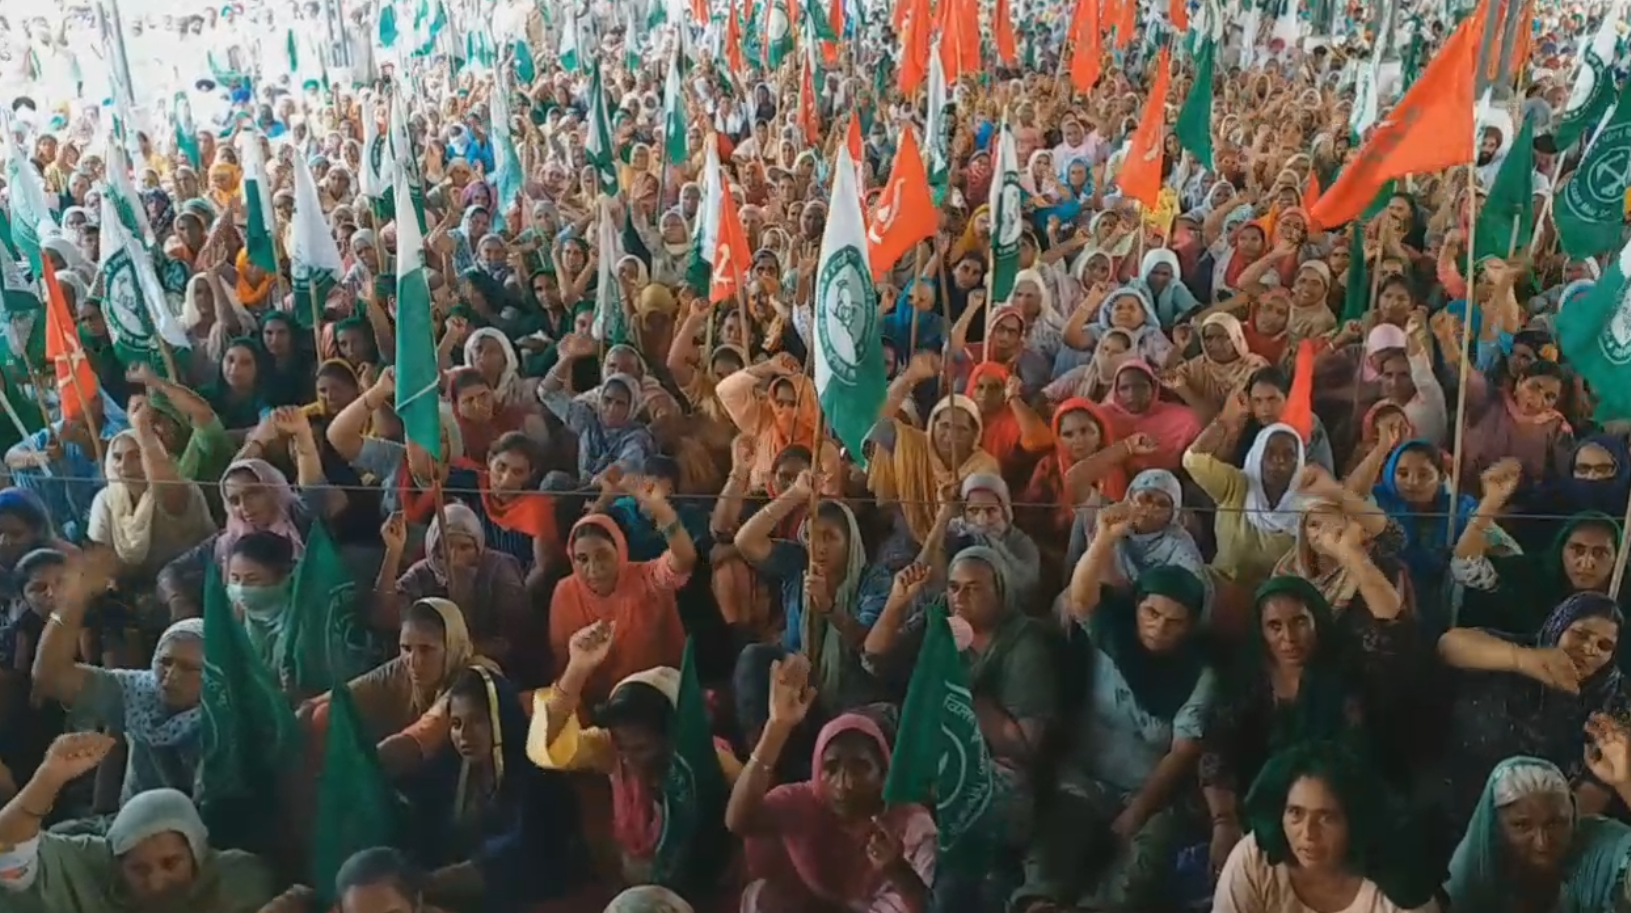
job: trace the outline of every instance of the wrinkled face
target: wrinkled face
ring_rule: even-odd
[[[1517,384],[1514,393],[1514,399],[1521,413],[1527,416],[1536,416],[1544,414],[1555,409],[1562,392],[1562,385],[1559,378],[1548,376],[1532,376],[1524,379]]]
[[[466,762],[490,763],[493,754],[494,740],[493,726],[486,703],[463,695],[455,695],[448,703],[450,722],[450,741],[457,752]]]
[[[1125,330],[1134,330],[1143,326],[1146,319],[1145,309],[1140,301],[1135,296],[1125,295],[1117,298],[1111,305],[1109,322],[1112,327]]]
[[[202,638],[192,637],[172,637],[155,656],[152,664],[158,680],[161,700],[166,708],[177,711],[196,707],[200,702],[204,662]]]
[[[1574,828],[1574,810],[1568,796],[1550,792],[1534,792],[1498,809],[1503,859],[1528,872],[1539,874],[1550,874],[1558,871],[1570,846]]]
[[[257,380],[257,366],[254,354],[247,347],[235,346],[228,349],[222,359],[222,376],[229,386],[239,390],[251,388]]]
[[[1413,382],[1408,358],[1403,351],[1395,350],[1377,360],[1378,381],[1383,397],[1394,402],[1403,403],[1409,402],[1416,395],[1416,388]]]
[[[1072,463],[1087,457],[1098,451],[1102,444],[1103,436],[1099,424],[1090,413],[1082,409],[1078,409],[1065,414],[1059,423],[1059,437],[1067,452]]]
[[[999,496],[994,492],[984,489],[974,489],[964,500],[963,512],[964,520],[976,529],[993,534],[1000,533],[1006,528],[1007,523],[1004,506]]]
[[[1288,793],[1282,819],[1285,835],[1299,867],[1315,871],[1328,870],[1341,866],[1348,853],[1349,838],[1348,817],[1339,798],[1323,779],[1305,776],[1293,783]]]
[[[1299,445],[1297,440],[1289,433],[1279,432],[1269,437],[1264,449],[1261,464],[1263,484],[1271,490],[1283,490],[1290,484],[1294,475],[1299,470]]]
[[[824,794],[837,814],[846,819],[866,816],[881,810],[885,765],[875,743],[863,733],[850,731],[831,739],[823,749],[819,772]]]
[[[1260,632],[1271,656],[1281,665],[1297,667],[1306,663],[1317,647],[1317,632],[1314,617],[1301,601],[1288,594],[1276,594],[1264,600],[1261,611]]]
[[[604,384],[599,396],[601,422],[608,427],[621,427],[631,420],[632,395],[624,385],[616,383]]]
[[[142,840],[118,860],[120,873],[128,890],[138,909],[166,909],[184,898],[196,875],[196,865],[190,846],[179,832],[167,831]]]
[[[1226,328],[1218,324],[1209,324],[1202,327],[1200,336],[1204,353],[1209,360],[1222,364],[1234,362],[1241,357]]]
[[[943,409],[933,420],[931,431],[932,442],[939,456],[946,465],[956,466],[972,454],[977,442],[976,421],[961,408],[952,407]]]
[[[464,387],[458,391],[455,405],[460,417],[468,421],[479,423],[491,421],[496,411],[495,397],[491,387],[484,383],[476,383]]]
[[[1087,285],[1102,284],[1106,283],[1110,277],[1111,263],[1106,257],[1094,255],[1090,257],[1085,270],[1087,277]]]
[[[1132,494],[1133,516],[1132,525],[1134,532],[1141,534],[1153,533],[1166,528],[1173,522],[1176,506],[1167,492],[1153,488],[1143,488]]]
[[[130,482],[145,480],[141,458],[140,446],[132,436],[124,435],[115,439],[109,450],[110,461],[116,468],[116,476],[119,481]]]
[[[473,572],[480,562],[481,545],[474,537],[454,530],[442,538],[446,549],[446,558],[452,571],[457,572]]]
[[[1126,412],[1136,415],[1147,412],[1154,400],[1154,385],[1150,376],[1144,371],[1128,369],[1118,372],[1115,378],[1114,394],[1117,404]]]
[[[947,588],[948,605],[954,613],[978,630],[990,630],[1001,618],[1001,595],[998,590],[995,574],[990,566],[979,560],[955,561],[949,570]]]
[[[405,620],[399,630],[399,652],[407,668],[410,681],[417,691],[432,690],[441,683],[446,668],[447,654],[444,634],[427,623]]]
[[[1042,293],[1033,280],[1027,279],[1015,284],[1012,291],[1011,302],[1024,314],[1029,318],[1033,318],[1040,314],[1042,305]]]
[[[1153,653],[1160,654],[1174,651],[1189,634],[1195,621],[1188,609],[1177,601],[1165,596],[1151,594],[1143,597],[1138,606],[1136,620],[1138,639],[1145,649]]]
[[[238,470],[228,475],[222,482],[222,498],[229,513],[252,530],[267,530],[281,517],[277,498],[272,489],[262,484],[247,470]]]
[[[1563,543],[1562,558],[1565,574],[1575,590],[1596,590],[1606,588],[1616,557],[1616,549],[1612,531],[1592,522],[1573,528]]]
[[[610,540],[601,536],[580,534],[572,541],[571,554],[574,573],[595,593],[602,596],[608,596],[615,590],[620,564],[617,548]]]
[[[495,272],[507,268],[507,252],[503,242],[496,239],[490,239],[481,243],[480,248],[481,259],[489,272]]]

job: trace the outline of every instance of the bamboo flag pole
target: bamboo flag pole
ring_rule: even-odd
[[[1627,546],[1623,532],[1631,523],[1631,497],[1628,497],[1625,515],[1622,520],[1620,541],[1617,546],[1616,560],[1608,591],[1608,595],[1612,598],[1617,598],[1627,567],[1627,558],[1631,551]]]
[[[1472,260],[1472,253],[1475,248],[1477,198],[1476,187],[1476,163],[1467,163],[1469,206],[1466,246],[1468,255],[1465,307],[1461,323],[1460,358],[1451,476],[1451,486],[1447,524],[1447,541],[1453,545],[1456,537],[1456,505],[1460,494],[1464,438],[1464,429],[1470,366],[1472,356],[1469,350],[1476,297],[1475,292],[1476,265]],[[1483,315],[1484,320],[1492,319],[1491,315]]]

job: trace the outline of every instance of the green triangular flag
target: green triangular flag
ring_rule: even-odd
[[[1560,349],[1566,360],[1589,385],[1599,400],[1594,416],[1599,423],[1631,418],[1631,331],[1620,316],[1631,289],[1631,244],[1627,244],[1609,264],[1608,269],[1583,299],[1572,302],[1557,315],[1556,324]]]
[[[364,849],[390,845],[396,837],[398,812],[394,793],[381,768],[375,746],[357,710],[349,688],[342,682],[331,694],[322,768],[319,776],[317,804],[311,834],[312,853],[311,873],[321,909],[329,909],[339,901],[334,895],[335,880],[341,866],[352,855]]]
[[[1366,260],[1364,246],[1365,225],[1363,221],[1356,220],[1350,226],[1349,264],[1345,289],[1343,310],[1341,316],[1343,322],[1362,320],[1370,305],[1370,291],[1369,268]]]
[[[1196,59],[1196,75],[1195,80],[1179,112],[1173,132],[1178,138],[1181,147],[1189,152],[1201,166],[1209,171],[1213,169],[1213,146],[1211,128],[1213,100],[1213,78],[1216,43],[1207,38],[1202,44]]]
[[[1534,159],[1532,121],[1526,117],[1505,159],[1500,165],[1485,202],[1480,206],[1474,231],[1475,261],[1488,256],[1506,258],[1527,247],[1533,234],[1534,222],[1534,192],[1533,185]]]
[[[1590,147],[1580,165],[1558,193],[1555,201],[1555,221],[1563,250],[1571,257],[1586,258],[1614,249],[1624,238],[1626,194],[1631,178],[1625,164],[1625,150],[1631,147],[1631,80],[1628,81],[1610,118]]]

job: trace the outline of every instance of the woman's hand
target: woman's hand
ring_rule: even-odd
[[[1141,458],[1151,456],[1158,452],[1159,445],[1155,438],[1146,433],[1139,432],[1131,435],[1124,440],[1124,445],[1130,458]]]
[[[395,511],[388,516],[381,528],[381,537],[387,551],[399,554],[405,549],[407,537],[407,525],[404,512],[400,511]]]
[[[114,747],[117,742],[113,736],[98,731],[61,734],[51,744],[35,775],[47,778],[60,787],[95,769]]]
[[[1578,670],[1566,652],[1559,648],[1538,647],[1534,648],[1515,648],[1515,671],[1550,688],[1572,694],[1579,694],[1580,678]]]
[[[875,871],[884,872],[903,861],[904,848],[902,840],[885,828],[879,819],[874,818],[872,827],[868,835],[865,850],[869,862]]]
[[[369,392],[369,404],[380,403],[387,403],[393,400],[396,392],[394,366],[385,366],[380,372]]]
[[[1485,469],[1481,476],[1484,498],[1503,505],[1509,502],[1522,480],[1522,464],[1514,458],[1506,458]]]
[[[1130,502],[1123,501],[1109,506],[1099,511],[1096,520],[1097,535],[1113,540],[1121,538],[1129,531],[1133,518],[1133,510]]]
[[[785,659],[773,662],[770,672],[769,722],[788,728],[796,727],[804,720],[817,695],[816,690],[809,685],[810,661],[802,654],[794,654]]]
[[[569,664],[589,671],[599,667],[609,655],[614,642],[615,624],[601,619],[575,632],[569,640]]]
[[[1242,827],[1236,819],[1214,821],[1209,849],[1209,862],[1211,875],[1215,882],[1222,870],[1232,850],[1244,836]]]
[[[894,577],[891,596],[904,602],[915,599],[932,574],[930,567],[924,562],[913,562],[900,570]]]
[[[744,433],[739,435],[733,440],[731,449],[732,465],[733,469],[744,471],[750,469],[755,459],[757,448],[757,442],[753,436]]]
[[[1631,786],[1631,734],[1623,723],[1603,713],[1594,713],[1586,722],[1585,731],[1589,741],[1585,748],[1585,760],[1591,772],[1606,784],[1618,790]]]
[[[804,579],[805,609],[814,615],[822,617],[827,616],[834,607],[834,586],[824,572],[818,567],[812,566],[806,573]]]

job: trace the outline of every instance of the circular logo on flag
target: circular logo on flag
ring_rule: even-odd
[[[972,694],[966,689],[947,682],[944,696],[941,730],[943,751],[939,761],[936,804],[937,818],[942,832],[954,840],[969,831],[984,813],[992,797],[992,786],[988,760],[971,747],[982,737],[972,707]]]
[[[784,5],[773,3],[768,15],[767,30],[771,43],[776,44],[785,40],[790,32],[790,25],[787,11]]]
[[[1631,182],[1631,123],[1621,123],[1606,129],[1593,146],[1593,153],[1565,187],[1563,206],[1565,210],[1589,222],[1617,225],[1623,221],[1626,188]]]
[[[876,291],[870,280],[867,263],[855,247],[847,246],[834,253],[823,266],[818,277],[818,341],[826,364],[837,382],[853,386],[858,381],[859,367],[877,335],[878,304]]]
[[[1614,314],[1600,340],[1600,349],[1607,360],[1616,365],[1624,365],[1631,362],[1631,284],[1625,284],[1621,289]]]
[[[1596,88],[1602,74],[1603,66],[1594,53],[1588,51],[1585,65],[1579,69],[1575,81],[1565,105],[1564,115],[1568,116],[1586,107],[1596,94]]]
[[[994,227],[998,234],[997,239],[1000,246],[1004,248],[1013,248],[1018,245],[1022,230],[1022,191],[1016,176],[1010,175],[1004,178],[1000,201],[999,224]]]
[[[383,163],[383,155],[387,139],[385,135],[375,137],[374,141],[369,150],[369,166],[372,173],[383,178],[381,171]]]
[[[672,754],[664,780],[661,799],[663,812],[659,840],[659,845],[674,827],[683,827],[688,821],[677,820],[683,817],[690,819],[696,804],[697,778],[689,759],[682,752],[676,751]],[[675,798],[681,799],[676,808]]]
[[[153,344],[143,306],[142,295],[134,263],[125,251],[121,250],[111,255],[104,269],[104,315],[115,342],[138,351],[151,349]]]

